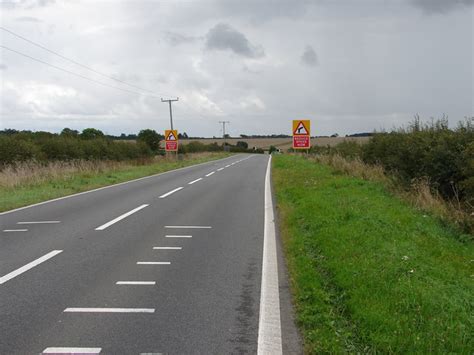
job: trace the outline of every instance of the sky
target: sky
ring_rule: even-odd
[[[225,130],[232,136],[243,134],[291,134],[291,120],[296,119],[311,119],[312,135],[349,134],[393,129],[408,124],[417,113],[424,120],[448,115],[451,125],[474,115],[473,85],[474,81],[474,0],[242,0],[162,1],[0,0],[0,129],[10,128],[59,132],[65,127],[81,130],[88,127],[98,128],[109,134],[134,133],[147,128],[162,131],[169,128],[169,107],[160,100],[179,97],[173,105],[173,127],[192,136],[210,137],[223,135],[221,121],[230,121]]]

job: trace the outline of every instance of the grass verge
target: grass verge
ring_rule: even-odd
[[[5,211],[24,206],[97,188],[168,171],[230,156],[228,153],[198,153],[186,155],[183,160],[171,161],[162,159],[144,164],[137,165],[137,162],[122,162],[108,163],[104,162],[90,163],[82,162],[71,164],[53,164],[49,166],[28,167],[26,172],[23,168],[16,171],[0,172],[0,181],[6,181],[0,187],[0,211]],[[22,181],[22,183],[6,183],[15,179],[16,173],[16,181]]]
[[[273,177],[284,247],[288,262],[298,322],[304,338],[305,353],[471,353],[474,346],[472,335],[474,327],[473,313],[474,307],[474,245],[470,242],[462,242],[457,229],[445,226],[435,217],[425,214],[388,192],[382,183],[351,177],[320,164],[297,156],[274,156]]]

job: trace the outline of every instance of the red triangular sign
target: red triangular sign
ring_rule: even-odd
[[[303,122],[300,121],[297,126],[294,132],[292,132],[296,135],[309,135],[308,131],[303,123]]]

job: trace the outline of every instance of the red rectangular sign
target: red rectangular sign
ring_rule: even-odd
[[[178,149],[178,142],[176,141],[167,141],[165,142],[166,146],[165,147],[166,151],[177,151]]]
[[[310,136],[293,136],[293,148],[296,149],[309,149],[310,147]]]

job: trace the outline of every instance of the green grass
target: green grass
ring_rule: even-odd
[[[33,184],[12,188],[0,187],[0,211],[5,211],[35,203],[97,188],[168,171],[230,156],[228,153],[214,153],[205,155],[199,154],[195,156],[191,155],[182,160],[176,161],[162,161],[152,164],[135,166],[129,165],[118,169],[97,173],[89,172],[75,173],[62,178],[40,183]]]
[[[437,218],[417,210],[392,195],[380,184],[336,173],[330,168],[296,156],[275,156],[273,164],[273,179],[285,252],[287,257],[298,323],[303,335],[306,353],[453,353],[472,354],[474,347],[474,248],[472,243],[463,243],[455,230],[441,224]]]

